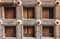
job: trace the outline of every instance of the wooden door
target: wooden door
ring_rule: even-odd
[[[12,19],[16,18],[16,12],[14,7],[5,7],[4,11],[5,9],[5,18],[8,19]]]

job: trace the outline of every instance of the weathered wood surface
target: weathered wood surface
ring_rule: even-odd
[[[14,37],[4,37],[6,38],[2,38],[5,39],[17,39]]]
[[[60,39],[60,25],[55,25],[55,39]],[[58,5],[60,4],[56,5],[55,10],[55,19],[60,19],[60,5]]]
[[[46,26],[54,26],[55,24],[54,23],[55,20],[54,19],[41,19],[42,23],[40,26],[36,26],[36,24],[35,23],[36,21],[35,19],[40,19],[41,18],[41,13],[42,13],[42,7],[54,7],[55,6],[55,1],[54,0],[48,0],[46,1],[46,0],[41,0],[42,5],[40,6],[39,4],[38,6],[35,5],[36,4],[36,0],[28,0],[28,1],[27,0],[22,0],[23,3],[22,3],[22,6],[19,7],[18,6],[16,7],[16,19],[4,19],[2,20],[3,21],[3,24],[4,26],[16,26],[16,34],[17,34],[17,38],[5,38],[5,39],[22,39],[23,35],[22,33],[23,33],[23,28],[22,28],[23,26],[35,26],[35,36],[36,36],[36,39],[45,39],[45,38],[41,38],[42,35],[42,28],[41,25],[43,26],[43,25],[46,25]],[[22,12],[23,11],[23,5],[24,7],[35,7],[35,19],[32,19],[32,20],[22,20],[22,13],[24,13]],[[60,14],[60,11],[59,11],[60,9],[59,9],[60,7],[56,7],[56,14],[55,14],[56,19],[60,19],[60,15],[59,15]],[[55,26],[55,29],[57,29],[55,30],[55,34],[56,34],[56,39],[59,39],[59,35],[58,34],[60,33],[59,31],[59,26]],[[3,37],[2,37],[3,35],[2,34],[3,33],[3,27],[2,26],[0,26],[0,39],[3,39]],[[18,20],[22,20],[22,25],[18,25],[16,24],[16,19]],[[7,2],[7,3],[11,3],[12,2],[12,0],[1,0]],[[26,39],[35,39],[35,37],[34,38],[33,37],[30,37],[28,38],[28,37]],[[1,18],[1,10],[0,10],[0,18]],[[46,38],[46,39],[49,39],[49,38]],[[54,38],[51,38],[51,39],[54,39]],[[2,12],[3,14],[4,12]],[[6,6],[5,4],[4,4]],[[43,6],[41,7],[41,6]],[[22,25],[24,25],[22,26]],[[10,5],[9,5],[10,6]],[[3,9],[4,10],[4,9]],[[3,16],[2,16],[3,17]],[[58,30],[58,31],[57,31]],[[59,32],[59,33],[58,32]],[[58,37],[58,38],[57,37]],[[25,39],[25,38],[24,38]]]
[[[1,0],[2,3],[12,3],[17,0]]]
[[[0,20],[2,17],[2,6],[0,6]]]
[[[43,1],[56,1],[54,0],[40,0]]]
[[[42,19],[41,22],[42,20],[42,25],[47,25],[54,26],[54,19]],[[31,19],[27,20],[22,20],[22,25],[28,25],[32,26],[35,25],[36,20],[35,19],[29,20]],[[5,20],[3,20],[3,24],[6,25],[16,25],[17,21],[16,23],[16,19],[8,19],[10,20],[7,19]]]
[[[42,1],[41,3],[43,4],[40,6],[47,7],[54,7],[55,5],[55,1]]]
[[[40,5],[36,5],[38,6],[35,6],[35,19],[41,19],[42,11],[42,7]]]
[[[0,39],[3,39],[3,27],[4,26],[0,25]]]
[[[42,19],[42,25],[50,26],[54,26],[54,19]]]
[[[22,19],[23,7],[22,6],[18,7],[20,6],[16,6],[16,19]]]
[[[23,25],[32,26],[36,25],[35,24],[35,19],[31,19],[33,20],[21,20],[23,21]]]
[[[24,26],[20,25],[17,25],[16,28],[16,38],[18,39],[22,39],[23,35],[23,28],[22,27]]]
[[[42,39],[42,26],[41,25],[39,26],[35,26],[35,35],[36,39]]]
[[[22,1],[22,5],[25,7],[35,7],[35,1]]]
[[[60,5],[56,5],[55,10],[55,19],[60,19]]]
[[[9,25],[7,26],[16,25],[16,23],[17,23],[15,19],[4,19],[6,20],[1,20],[3,21],[3,25]]]

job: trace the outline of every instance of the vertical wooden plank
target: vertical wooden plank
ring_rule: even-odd
[[[4,6],[2,6],[2,12],[1,16],[2,14],[2,19],[6,18],[4,16]]]
[[[41,25],[39,26],[35,26],[35,35],[36,39],[42,39],[42,26]]]
[[[3,39],[3,27],[4,26],[0,25],[0,39]]]
[[[40,4],[40,2],[38,1],[35,7],[35,19],[38,19],[36,20],[41,19],[42,7]],[[37,24],[35,27],[35,33],[36,39],[43,39],[41,38],[42,36],[42,26],[40,25],[38,26]]]
[[[2,6],[0,6],[0,20],[2,17]]]
[[[23,13],[22,18],[27,19],[27,8],[25,7],[23,7]]]
[[[55,19],[60,19],[60,6],[56,6],[55,9],[56,13],[55,11]]]
[[[35,17],[36,19],[40,19],[41,17],[42,10],[42,6],[38,5],[40,6],[35,6]]]
[[[55,26],[55,39],[60,39],[60,32],[59,28],[60,28],[59,26]]]
[[[18,5],[16,8],[16,19],[22,19],[23,7],[21,6],[19,7]]]
[[[17,39],[22,39],[22,35],[23,31],[22,33],[22,27],[24,26],[20,25],[17,25],[16,27],[16,31]]]
[[[55,13],[56,11],[55,15],[55,19],[60,19],[60,5],[57,5],[55,8]],[[58,25],[59,26],[55,25],[55,39],[60,39],[59,34],[60,32],[59,28],[60,26]]]
[[[21,6],[16,6],[16,19],[22,20],[20,19],[22,19],[23,7]],[[23,34],[22,29],[22,25],[18,25],[16,26],[16,30],[17,34],[16,32],[17,36],[17,39],[22,39],[22,32]]]
[[[0,22],[0,39],[3,39],[3,27]],[[0,6],[0,19],[2,19],[2,12],[3,14],[2,6]]]

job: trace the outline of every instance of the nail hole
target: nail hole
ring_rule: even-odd
[[[17,4],[20,4],[20,2],[17,2]]]
[[[39,2],[36,3],[39,4]]]
[[[36,23],[39,24],[39,22]]]
[[[59,22],[55,22],[58,24],[59,24]]]
[[[55,3],[58,4],[59,4],[59,2]]]
[[[17,23],[20,24],[20,22]]]

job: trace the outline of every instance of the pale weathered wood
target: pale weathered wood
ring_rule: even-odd
[[[4,6],[2,6],[2,16],[1,16],[3,20],[4,18]]]
[[[0,25],[0,39],[3,39],[3,27],[4,26]]]
[[[5,3],[11,3],[17,0],[3,0],[0,2]]]
[[[23,35],[23,31],[22,27],[24,26],[20,25],[17,25],[16,28],[16,35],[17,39],[22,39]]]
[[[50,1],[48,2],[54,1],[55,3],[55,0],[40,0],[43,1]]]
[[[32,2],[37,0],[23,0],[21,1],[27,1],[25,2],[30,1]]]
[[[35,39],[35,37],[23,37],[23,39]]]
[[[55,39],[59,38],[58,39],[60,38],[60,28],[59,30],[60,26],[55,26]]]
[[[35,8],[35,19],[40,19],[42,14],[42,7],[40,5],[36,5]]]
[[[16,23],[17,23],[15,19],[7,19],[3,20],[3,25],[9,25],[7,26],[16,25]]]
[[[3,21],[3,25],[9,25],[7,26],[16,25],[17,21],[14,19],[6,19],[4,20]],[[35,24],[35,20],[33,19],[31,20],[22,20],[22,25],[27,25],[34,26]]]
[[[55,2],[53,1],[42,1],[42,5],[40,6],[47,7],[54,7],[55,6]]]
[[[56,5],[55,10],[55,19],[60,19],[60,5]]]
[[[55,20],[54,19],[41,19],[42,7],[54,7],[55,6],[55,1],[54,0],[48,0],[46,1],[46,0],[42,0],[42,5],[41,6],[40,5],[36,5],[36,0],[22,0],[23,3],[22,3],[22,6],[16,6],[16,19],[3,19],[3,24],[4,26],[0,26],[0,39],[3,39],[3,37],[2,36],[3,34],[2,33],[3,33],[3,28],[4,26],[16,26],[16,38],[5,38],[5,39],[22,39],[23,36],[23,28],[22,28],[23,26],[34,26],[35,27],[35,36],[36,36],[36,39],[42,39],[41,37],[42,37],[42,27],[43,25],[46,25],[46,26],[54,26],[54,22]],[[22,20],[23,7],[34,7],[35,8],[35,19]],[[8,6],[8,7],[15,7],[14,4],[12,4],[12,2],[13,0],[1,0],[4,1],[5,4],[3,4],[5,7]],[[58,36],[58,39],[59,39],[59,35],[58,35],[60,32],[59,32],[59,26],[57,26],[55,28],[56,29],[55,35],[56,34],[56,39],[57,39]],[[59,9],[60,7],[59,7],[58,8],[56,7],[56,16],[55,17],[56,17],[56,19],[58,18],[59,19],[60,18],[59,15],[60,14],[59,11],[60,9]],[[36,23],[36,20],[35,19],[41,19],[42,23],[40,26],[37,26],[35,23]],[[16,23],[17,20],[22,20],[22,25],[18,25]],[[28,37],[23,39],[35,39],[35,37],[33,38],[33,37],[30,37],[29,38]],[[4,13],[4,9],[2,9],[2,13]],[[1,17],[1,15],[0,16],[1,19],[3,17],[4,18],[4,16]],[[1,10],[0,10],[0,13],[1,13]],[[4,14],[2,14],[3,16]],[[43,39],[45,39],[44,37]],[[16,20],[16,19],[18,19]],[[8,4],[9,3],[9,4]],[[57,28],[58,28],[58,29]],[[58,33],[59,32],[59,33]],[[48,38],[49,39],[49,38]]]
[[[42,39],[42,26],[41,25],[39,26],[35,26],[35,35],[36,39]]]
[[[54,19],[41,19],[42,21],[42,25],[53,26],[54,26]]]
[[[4,37],[6,38],[2,38],[5,39],[16,39],[16,37]]]
[[[0,20],[2,17],[2,6],[0,6]]]
[[[38,19],[36,20],[41,19],[42,10],[42,6],[41,8],[40,4],[36,4],[35,9],[35,19]],[[36,25],[35,28],[35,35],[36,39],[42,39],[42,26],[40,25],[41,26]]]
[[[60,28],[59,30],[60,26],[60,25],[55,25],[55,39],[60,39]],[[56,5],[55,10],[55,19],[60,19],[60,5]]]
[[[35,24],[35,20],[33,19],[31,20],[21,20],[23,21],[23,25],[32,26],[36,25]]]
[[[22,1],[23,3],[21,4],[25,7],[35,7],[35,1],[31,0],[33,1]]]
[[[20,6],[16,6],[16,19],[22,19],[23,7],[22,6],[18,7]]]

